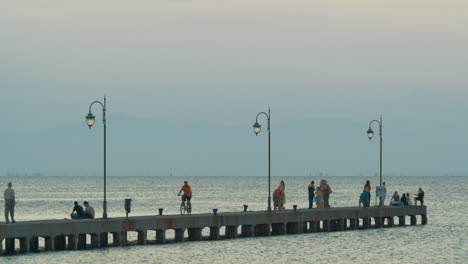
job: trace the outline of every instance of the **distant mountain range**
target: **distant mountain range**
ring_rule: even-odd
[[[256,137],[252,130],[252,124],[233,126],[218,125],[192,121],[181,123],[171,123],[130,117],[117,113],[108,116],[108,176],[217,176],[258,176],[267,174],[267,141],[266,124],[262,123],[262,132]],[[344,119],[306,119],[279,123],[272,122],[272,176],[344,176],[375,175],[379,169],[378,128],[374,128],[377,136],[370,143],[367,137],[368,122],[360,122]],[[98,115],[95,127],[89,130],[83,119],[63,122],[52,127],[25,132],[12,128],[0,131],[0,175],[7,176],[23,175],[38,176],[83,176],[102,175],[102,152],[103,146],[102,121]],[[466,137],[467,125],[436,121],[430,122],[384,121],[384,174],[396,176],[419,176],[468,175],[468,141]]]

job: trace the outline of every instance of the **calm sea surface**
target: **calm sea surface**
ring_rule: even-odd
[[[413,196],[421,186],[426,192],[425,203],[428,207],[428,225],[353,231],[225,240],[213,242],[175,243],[163,245],[130,246],[123,248],[112,248],[82,251],[54,252],[45,252],[7,257],[0,257],[0,263],[144,263],[369,263],[468,263],[468,246],[466,242],[468,235],[468,177],[385,177],[388,188],[387,202],[392,191],[409,192]],[[266,210],[267,177],[108,177],[108,205],[109,217],[124,216],[124,198],[133,199],[131,216],[156,214],[157,208],[165,208],[165,214],[176,214],[180,203],[177,193],[184,180],[188,180],[193,190],[193,213],[205,213],[216,207],[220,211],[241,211],[243,204],[249,204],[249,210]],[[92,177],[0,177],[0,186],[5,186],[8,181],[12,181],[17,195],[16,221],[67,218],[71,212],[73,200],[82,203],[85,199],[95,207],[97,217],[102,215],[102,178]],[[376,177],[327,177],[332,188],[331,207],[357,206],[358,198],[366,179],[370,178],[372,186],[379,184]],[[272,188],[276,187],[282,178],[286,184],[287,209],[296,204],[302,208],[308,207],[307,184],[312,180],[319,181],[320,177],[273,177]],[[0,209],[3,213],[3,201]]]

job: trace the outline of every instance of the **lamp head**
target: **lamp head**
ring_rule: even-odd
[[[90,111],[89,113],[86,117],[86,122],[90,129],[91,129],[92,125],[93,126],[95,122],[95,117]]]
[[[374,132],[370,127],[367,132],[367,135],[370,141],[374,136]]]
[[[253,125],[254,132],[257,136],[260,132],[261,130],[261,125],[257,122]]]

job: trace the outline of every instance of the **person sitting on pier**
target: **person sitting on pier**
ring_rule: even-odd
[[[281,210],[283,206],[282,203],[282,198],[283,192],[281,188],[281,186],[280,186],[273,192],[273,196],[274,210]]]
[[[83,203],[85,207],[84,213],[84,217],[87,218],[94,219],[95,215],[95,212],[93,207],[86,201]]]
[[[408,201],[404,192],[401,197],[400,201],[403,206],[408,206]]]
[[[361,207],[361,203],[362,204],[364,208],[369,207],[370,203],[369,196],[367,192],[363,191],[360,196],[359,203],[359,207]]]
[[[408,193],[406,193],[406,197],[408,205],[409,206],[413,206],[413,202],[410,197],[410,194]]]
[[[419,191],[418,192],[417,197],[415,197],[414,201],[414,205],[417,206],[417,201],[420,201],[421,206],[423,206],[424,200],[424,192],[421,187],[419,187]]]
[[[391,206],[398,206],[402,205],[400,201],[400,197],[397,191],[395,191],[394,195],[393,195],[391,200],[390,203]]]
[[[77,201],[76,202],[75,200],[73,209],[70,215],[72,219],[84,219],[84,213],[83,208],[79,205]],[[77,213],[74,213],[75,212]]]

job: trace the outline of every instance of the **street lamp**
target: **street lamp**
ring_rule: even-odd
[[[378,123],[379,124],[379,128],[380,146],[380,186],[382,186],[382,114],[380,117],[380,121],[378,120],[372,120],[369,125],[369,129],[367,131],[367,135],[370,141],[374,136],[374,132],[371,127],[374,122]],[[382,204],[383,202],[382,197],[380,197],[379,202],[379,206],[380,206],[384,205]]]
[[[271,142],[270,121],[270,109],[268,109],[268,113],[264,112],[261,112],[257,114],[255,123],[253,126],[254,133],[257,135],[259,134],[261,130],[261,126],[258,122],[258,117],[263,114],[267,117],[267,121],[268,139],[268,205],[267,210],[269,211],[273,210],[271,208]]]
[[[106,189],[106,98],[104,95],[104,98],[103,103],[99,101],[95,101],[90,104],[89,108],[89,112],[87,116],[86,117],[86,123],[89,127],[91,130],[91,128],[95,123],[95,116],[92,114],[91,109],[93,105],[97,103],[97,104],[101,105],[103,111],[103,115],[104,137],[104,161],[103,159],[104,164],[103,169],[104,167],[104,190],[103,211],[103,219],[107,219],[107,210]]]

